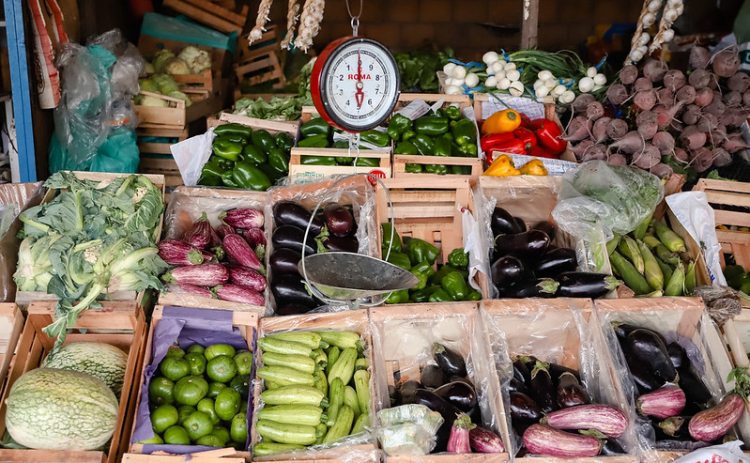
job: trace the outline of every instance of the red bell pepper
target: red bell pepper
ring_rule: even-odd
[[[540,146],[535,146],[530,150],[529,155],[543,158],[556,159],[560,158],[556,155],[553,155],[550,151]]]
[[[500,133],[489,135],[482,137],[480,141],[482,151],[488,152],[496,145],[505,143],[514,139],[515,138],[513,132],[506,132],[504,133]]]
[[[534,133],[530,130],[523,127],[520,127],[513,131],[513,135],[518,139],[524,142],[526,147],[527,151],[537,146],[537,138]]]
[[[562,133],[560,127],[553,121],[545,119],[537,119],[531,122],[537,129],[535,132],[539,145],[545,148],[554,155],[558,155],[565,151],[567,147],[567,142],[561,139]]]
[[[526,155],[527,151],[525,145],[523,141],[517,139],[513,139],[505,143],[492,146],[489,152],[487,162],[491,164],[491,159],[495,158],[494,152]]]

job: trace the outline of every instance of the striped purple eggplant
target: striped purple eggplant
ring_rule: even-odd
[[[263,267],[256,254],[255,253],[242,236],[235,234],[229,234],[225,236],[223,241],[224,249],[228,256],[232,258],[240,265],[247,268],[258,271],[262,274],[265,274]]]
[[[200,250],[197,249],[189,244],[179,240],[169,239],[161,241],[158,245],[159,251],[159,255],[167,264],[175,266],[186,266],[197,265],[203,263],[204,257]]]
[[[640,414],[657,418],[663,419],[678,415],[682,412],[686,405],[686,396],[684,392],[680,387],[673,385],[666,385],[655,391],[641,395],[636,401],[636,408]]]
[[[739,419],[745,411],[745,401],[736,393],[732,393],[723,398],[719,404],[713,407],[695,414],[689,423],[689,433],[692,438],[698,441],[711,442],[725,435],[734,425]]]
[[[540,420],[540,423],[548,425],[554,428],[568,430],[593,429],[602,433],[610,437],[619,437],[627,428],[628,424],[628,420],[625,414],[617,408],[608,405],[598,404],[589,404],[576,406],[552,412],[548,414]]]
[[[533,424],[523,433],[523,443],[530,453],[535,454],[566,458],[579,458],[596,456],[600,451],[603,445],[601,441],[594,437],[571,433],[559,430],[547,425],[537,424]]]
[[[205,250],[202,250],[201,252],[203,256],[203,263],[218,262],[218,260],[214,255],[214,254],[209,251]]]
[[[243,229],[262,228],[264,224],[264,216],[262,211],[251,208],[240,208],[222,212],[218,218],[230,226]]]
[[[234,284],[239,285],[258,292],[262,292],[266,289],[267,283],[265,277],[257,271],[243,267],[234,265],[227,266],[230,276],[230,281]]]
[[[231,226],[225,223],[221,223],[217,228],[216,231],[219,237],[222,239],[226,236],[230,234],[234,234],[235,233],[235,229]]]
[[[196,285],[197,286],[216,286],[227,282],[229,278],[229,272],[224,265],[217,263],[210,263],[198,265],[179,267],[169,271],[161,278],[166,282],[171,283]]]
[[[206,288],[194,285],[188,284],[179,284],[178,287],[180,291],[189,294],[193,295],[207,298],[212,299],[216,299],[216,295]]]
[[[185,233],[182,240],[200,250],[206,249],[211,243],[212,238],[211,233],[212,228],[207,218],[207,214],[203,212],[200,218],[193,223],[193,228]]]
[[[253,228],[244,230],[244,236],[249,245],[254,249],[257,249],[258,246],[266,246],[266,238],[264,233],[262,229],[257,228]]]
[[[261,306],[265,306],[265,299],[263,295],[245,287],[234,284],[225,284],[214,287],[213,290],[220,300],[256,305]]]

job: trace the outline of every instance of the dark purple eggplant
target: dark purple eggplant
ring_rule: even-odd
[[[458,375],[454,375],[449,378],[447,382],[462,382],[466,384],[475,389],[476,389],[474,385],[471,380],[470,380],[466,377],[456,376]]]
[[[550,242],[549,237],[543,232],[539,230],[532,230],[517,234],[500,236],[495,238],[494,249],[495,255],[500,256],[510,255],[523,260],[533,260],[537,259],[545,253]]]
[[[617,440],[613,438],[607,438],[601,451],[601,455],[608,456],[624,455],[626,453],[625,451]]]
[[[544,416],[537,403],[532,398],[525,394],[517,392],[510,392],[510,407],[512,420],[524,423],[536,423]]]
[[[590,402],[588,395],[574,375],[567,372],[561,375],[558,383],[556,396],[559,407],[563,409],[581,405],[589,404]]]
[[[444,422],[439,429],[436,438],[436,446],[433,452],[440,452],[445,451],[452,426],[457,417],[462,415],[462,412],[454,406],[432,392],[425,389],[417,389],[416,394],[416,403],[422,405],[426,406],[432,410],[440,413],[444,420]]]
[[[393,385],[388,384],[388,389],[390,402],[390,406],[393,407],[399,405],[400,397],[397,388]]]
[[[557,294],[558,297],[585,298],[597,298],[605,295],[609,292],[616,289],[622,283],[615,277],[610,275],[584,272],[567,272],[560,275],[557,280],[560,284]]]
[[[401,401],[401,405],[405,405],[415,403],[417,402],[416,395],[416,391],[421,388],[421,384],[414,380],[406,381],[399,386],[398,391]]]
[[[672,364],[666,345],[660,336],[656,336],[654,332],[650,330],[638,329],[633,331],[627,336],[626,345],[626,351],[630,353],[634,358],[646,364],[656,377],[665,381],[671,382],[675,382],[678,377],[677,371]]]
[[[438,365],[432,364],[427,364],[422,370],[420,377],[420,381],[423,387],[433,389],[438,388],[445,384],[446,384],[444,371]]]
[[[490,223],[493,235],[494,236],[520,233],[521,231],[513,216],[504,209],[500,207],[496,207],[493,212]]]
[[[306,229],[312,213],[297,203],[286,201],[277,203],[274,207],[273,212],[276,226],[279,227],[285,225],[289,225],[294,226],[302,230]],[[310,233],[313,237],[318,235],[321,231],[325,223],[322,216],[316,216],[310,227]]]
[[[672,438],[680,438],[689,437],[688,425],[692,416],[673,416],[660,421],[657,425],[666,435]]]
[[[673,440],[656,440],[654,448],[657,450],[674,451],[691,452],[712,445],[712,443],[695,441]]]
[[[505,256],[496,260],[491,267],[492,282],[499,288],[508,288],[520,282],[525,274],[525,269],[523,264],[520,259],[512,256]]]
[[[535,356],[522,356],[518,358],[524,363],[527,368],[529,372],[528,380],[528,384],[530,385],[531,377],[531,372],[539,361]]]
[[[287,248],[295,251],[301,254],[302,252],[305,230],[289,225],[284,225],[274,230],[272,237],[273,249]],[[305,250],[305,255],[313,255],[316,251],[316,244],[312,230],[308,235]]]
[[[527,227],[525,222],[519,217],[515,217],[514,220],[516,226],[519,231],[519,233],[522,233],[527,231]]]
[[[628,334],[636,329],[640,329],[638,327],[629,324],[617,322],[612,322],[612,327],[619,341],[622,342],[626,339]]]
[[[666,382],[658,378],[652,373],[650,368],[642,361],[633,357],[628,352],[625,355],[626,362],[632,378],[636,386],[641,394],[654,391],[664,385]]]
[[[525,383],[519,380],[515,377],[512,377],[509,383],[508,390],[512,392],[520,392],[528,395],[529,393],[528,389],[525,384]]]
[[[555,389],[546,363],[538,361],[531,373],[531,395],[540,408],[544,413],[548,413],[559,408],[557,404]]]
[[[342,238],[348,236],[352,231],[354,220],[350,211],[340,205],[335,203],[331,203],[326,206],[323,211],[325,222],[329,232],[334,236]]]
[[[330,235],[321,243],[329,252],[340,252],[357,253],[359,249],[359,243],[357,237],[353,235],[345,237],[341,237]]]
[[[438,388],[433,391],[435,394],[462,411],[468,414],[477,404],[477,400],[476,391],[472,387],[465,383],[460,381],[448,383]]]
[[[434,343],[432,349],[433,358],[434,358],[440,368],[444,371],[446,375],[450,376],[454,375],[464,377],[467,373],[465,361],[462,355],[439,343]]]
[[[319,300],[308,293],[300,275],[284,274],[274,277],[270,285],[273,294],[278,308],[290,304],[296,304],[311,308],[317,307],[321,304]]]
[[[550,362],[548,367],[551,377],[552,375],[553,382],[556,386],[559,385],[560,376],[564,373],[569,373],[573,375],[577,382],[581,381],[579,372],[575,369],[569,368],[559,364]]]
[[[699,404],[703,409],[712,398],[711,394],[706,387],[703,381],[688,370],[683,369],[679,371],[680,380],[679,384],[685,393],[687,402],[687,404]]]
[[[274,249],[269,259],[269,265],[274,276],[282,274],[299,274],[298,265],[301,258],[301,254],[293,249],[285,248],[278,249]]]
[[[690,363],[686,352],[682,346],[675,342],[667,344],[667,349],[671,362],[675,369],[680,369],[689,367]]]
[[[525,362],[526,359],[523,357],[519,357],[514,360],[513,365],[513,374],[515,378],[524,383],[525,386],[530,386],[531,380],[531,371]],[[536,363],[534,360],[534,364]]]
[[[556,230],[556,226],[552,222],[548,221],[541,221],[530,228],[532,229],[539,230],[545,232],[549,236],[551,240],[554,240]]]
[[[296,315],[303,314],[308,312],[313,309],[307,306],[295,303],[289,303],[279,307],[276,311],[276,315],[284,316],[289,315]]]
[[[534,270],[535,275],[542,277],[556,277],[565,272],[571,272],[577,269],[577,262],[576,253],[573,249],[565,248],[556,248],[545,253],[538,261]]]
[[[555,297],[560,284],[550,278],[544,278],[542,279],[535,279],[523,281],[515,285],[503,292],[503,296],[509,298],[531,298],[535,297],[542,298],[550,298]]]

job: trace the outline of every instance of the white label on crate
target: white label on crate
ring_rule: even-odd
[[[527,116],[530,120],[544,118],[544,105],[530,98],[519,97],[515,97],[505,94],[489,94],[489,98],[487,102],[483,102],[482,109],[481,119],[486,120],[494,113],[508,109],[512,109]]]
[[[444,103],[444,99],[442,98],[439,100],[430,107],[430,110],[434,113],[435,113],[440,109],[442,108]]]
[[[532,160],[536,159],[541,160],[549,175],[562,175],[567,171],[575,169],[578,165],[577,163],[555,159],[544,158],[533,156],[505,153],[501,153],[498,151],[493,151],[493,159],[502,154],[506,154],[510,156],[516,168],[519,168]]]
[[[427,103],[420,99],[416,99],[408,105],[395,113],[400,114],[412,120],[415,120],[427,114],[431,111],[431,107]]]

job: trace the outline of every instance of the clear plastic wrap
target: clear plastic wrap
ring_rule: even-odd
[[[491,370],[489,344],[475,303],[425,303],[420,304],[370,308],[370,316],[375,354],[376,389],[379,407],[386,408],[390,406],[388,387],[409,380],[420,380],[422,367],[435,363],[432,353],[433,343],[439,343],[464,357],[468,377],[475,387],[480,410],[482,427],[497,433],[507,449],[507,425],[500,397],[500,386]],[[470,459],[472,455],[462,455],[462,461]]]
[[[563,182],[558,197],[559,201],[552,214],[560,228],[575,236],[583,237],[593,242],[601,238],[605,243],[613,238],[613,233],[624,235],[634,230],[638,224],[650,216],[664,197],[664,185],[659,178],[645,171],[625,166],[615,166],[603,161],[592,161],[581,164],[579,168],[562,175]]]
[[[703,303],[699,298],[673,298],[613,300],[596,300],[596,317],[601,328],[600,332],[606,343],[618,374],[616,380],[630,404],[634,404],[639,395],[635,384],[630,374],[625,358],[611,323],[617,322],[650,329],[661,333],[668,343],[676,342],[685,350],[692,365],[717,403],[726,392],[734,387],[734,383],[726,381],[732,365],[718,330],[705,311]],[[654,431],[648,419],[638,416],[636,422],[638,443],[642,458],[651,458],[656,448]],[[750,438],[750,418],[746,412],[740,419],[735,428],[739,433],[738,437],[747,443]]]
[[[636,432],[633,422],[634,412],[625,395],[615,380],[616,368],[607,352],[607,346],[596,332],[598,328],[590,299],[539,299],[507,300],[487,302],[480,311],[491,343],[494,371],[502,388],[502,396],[511,445],[510,452],[514,456],[520,448],[522,436],[517,435],[512,425],[508,387],[513,375],[513,358],[520,356],[533,356],[541,361],[553,363],[578,370],[581,378],[581,383],[594,403],[612,405],[631,417],[629,427],[617,440],[629,455],[638,455]]]
[[[366,176],[362,175],[339,180],[329,180],[312,184],[273,188],[268,191],[270,198],[266,208],[267,256],[271,256],[273,252],[272,238],[275,226],[273,209],[276,204],[283,201],[292,201],[312,212],[319,203],[318,213],[322,211],[327,203],[337,203],[344,206],[351,206],[353,216],[357,225],[356,237],[358,241],[358,253],[377,257],[380,250],[376,239],[369,239],[377,236],[377,230],[375,222],[375,197],[374,190]],[[274,312],[278,307],[271,291],[268,296],[270,307]],[[268,268],[268,275],[269,288],[273,283],[272,269]],[[304,277],[300,275],[300,279],[304,282]]]
[[[367,370],[370,376],[369,387],[370,393],[369,410],[370,424],[365,424],[365,431],[337,440],[333,443],[309,446],[305,450],[294,451],[274,456],[273,460],[315,460],[334,459],[342,462],[369,453],[376,449],[376,440],[371,423],[380,407],[377,400],[375,370],[373,355],[377,352],[373,348],[373,340],[367,310],[350,310],[333,313],[321,313],[282,317],[262,318],[256,339],[272,334],[305,331],[321,332],[326,331],[349,331],[359,334],[363,354],[369,365]],[[251,387],[253,408],[256,412],[265,407],[260,395],[265,389],[265,381],[254,375]],[[262,441],[256,429],[257,414],[253,414],[250,438],[253,446]],[[254,356],[255,371],[263,366],[262,353],[259,348]]]
[[[203,187],[193,187],[179,186],[173,192],[164,217],[164,236],[168,239],[179,239],[192,228],[193,224],[205,212],[211,225],[214,229],[220,225],[219,215],[223,212],[239,208],[251,208],[259,210],[266,214],[269,197],[268,192],[261,192]],[[200,307],[231,310],[254,311],[262,315],[269,314],[268,303],[263,307],[247,304],[211,299],[190,294],[180,290],[175,286],[169,285],[167,294],[162,294],[159,300],[161,304],[168,304],[192,307]],[[270,244],[270,236],[268,232],[268,219],[266,215],[264,230],[266,242]],[[270,291],[267,287],[263,294],[268,302]],[[263,263],[264,267],[268,268],[268,252]]]

